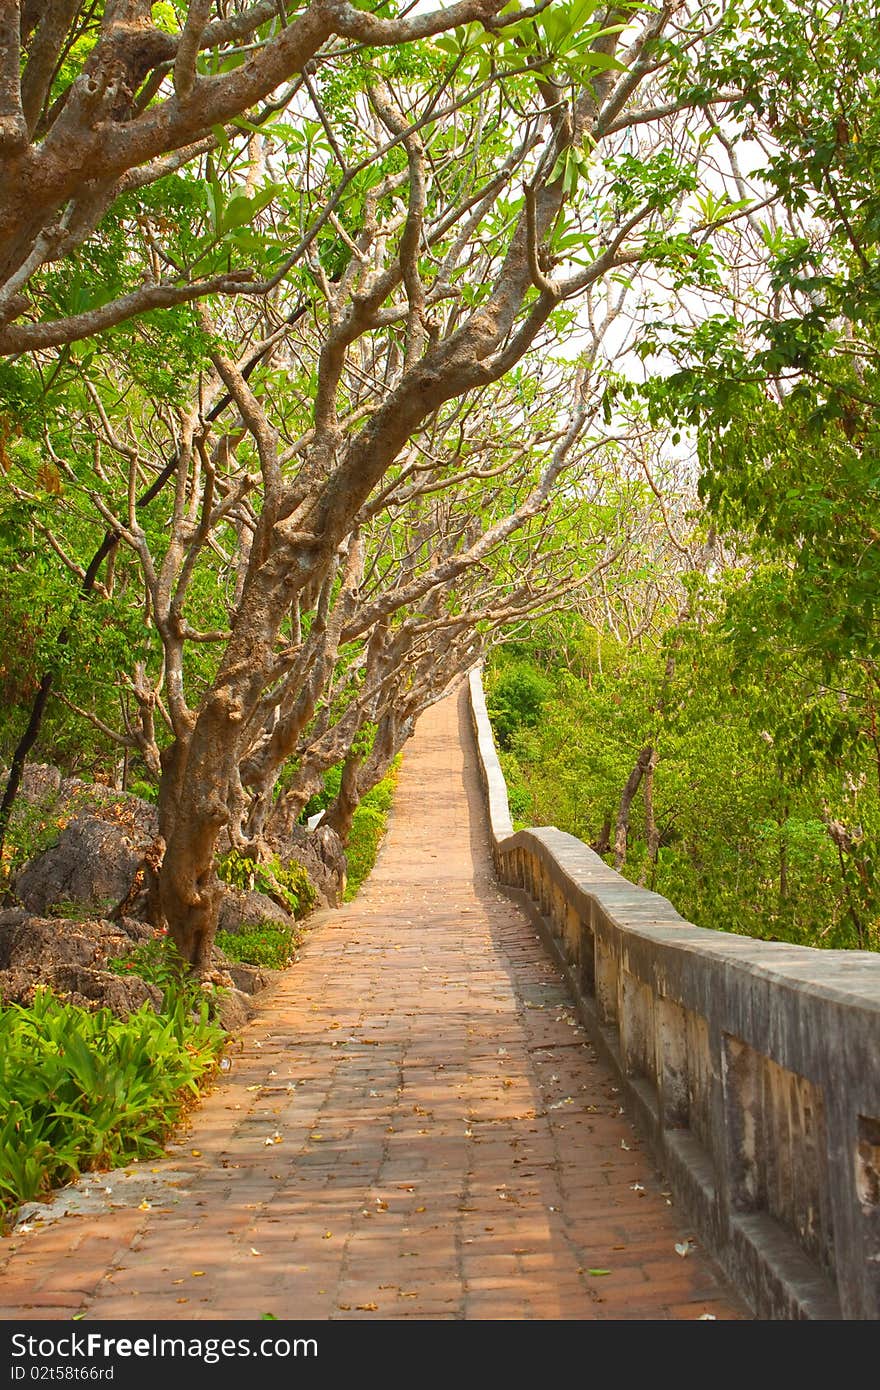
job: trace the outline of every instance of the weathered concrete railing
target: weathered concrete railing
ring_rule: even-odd
[[[488,799],[493,856],[499,877],[529,908],[566,972],[588,1033],[621,1075],[621,1086],[676,1196],[707,1247],[760,1318],[877,1319],[880,1315],[880,956],[865,952],[828,951],[769,942],[695,927],[683,920],[666,899],[627,882],[579,840],[552,827],[514,832],[478,673],[473,672],[469,691],[479,759]]]

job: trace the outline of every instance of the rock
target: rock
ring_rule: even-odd
[[[239,933],[255,925],[271,925],[283,927],[294,927],[294,918],[269,897],[256,891],[239,889],[223,883],[223,892],[219,909],[218,930]]]
[[[126,976],[90,968],[64,965],[53,967],[51,983],[55,992],[84,1007],[107,1007],[118,1017],[126,1017],[147,1002],[157,1013],[161,1008],[163,997],[161,989],[133,973]]]
[[[242,1027],[248,1022],[255,1012],[255,1007],[247,994],[237,989],[232,989],[216,996],[215,1003],[215,1016],[217,1021],[225,1031],[233,1031]]]
[[[250,995],[258,993],[271,986],[280,976],[282,972],[265,968],[237,962],[224,961],[223,968],[230,977],[236,989],[241,992]]]
[[[282,864],[298,863],[306,870],[318,894],[318,907],[337,907],[341,905],[345,888],[347,868],[344,850],[339,836],[330,827],[320,826],[310,831],[304,826],[295,826],[288,837],[276,847]]]
[[[48,764],[26,764],[23,770],[17,798],[31,805],[51,805],[57,801],[63,774],[58,768]]]
[[[103,969],[110,959],[130,954],[133,939],[120,925],[100,919],[78,921],[46,918],[30,915],[18,909],[0,913],[0,970],[22,967],[81,965]]]
[[[130,793],[118,791],[99,783],[86,782],[75,777],[63,778],[59,786],[57,807],[60,815],[70,819],[76,816],[89,814],[126,828],[133,838],[148,842],[154,840],[158,833],[158,812],[154,805]]]
[[[162,1000],[161,990],[134,975],[127,977],[85,967],[45,963],[41,966],[19,967],[0,973],[0,1000],[5,1004],[15,1003],[27,1006],[32,1005],[37,989],[48,987],[65,1002],[90,1010],[106,1007],[119,1017],[125,1018],[147,1003],[158,1013]]]
[[[147,1002],[158,1011],[162,1002],[162,991],[134,974],[122,976],[105,968],[111,959],[129,954],[135,941],[151,935],[150,929],[137,922],[113,923],[99,919],[80,921],[34,917],[19,908],[0,912],[0,1001],[30,1005],[38,988],[47,987],[68,1002],[89,1009],[105,1007],[124,1018]]]
[[[15,896],[28,911],[37,915],[64,914],[71,904],[103,916],[124,902],[130,911],[137,908],[132,891],[153,841],[147,830],[135,816],[121,820],[108,818],[106,808],[104,814],[77,815],[60,831],[57,843],[30,860],[17,875],[12,886]]]
[[[134,945],[139,944],[145,941],[152,939],[155,934],[153,927],[145,921],[127,916],[117,919],[116,924],[125,934]]]

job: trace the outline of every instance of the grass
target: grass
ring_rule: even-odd
[[[373,868],[386,829],[398,773],[399,760],[396,760],[392,769],[380,783],[364,796],[355,812],[346,852],[347,866],[347,880],[344,901],[352,901]]]

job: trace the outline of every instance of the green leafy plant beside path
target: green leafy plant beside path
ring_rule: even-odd
[[[208,998],[193,996],[191,984],[167,989],[165,1011],[158,1015],[147,1004],[123,1021],[105,1009],[92,1012],[61,1000],[48,990],[38,990],[31,1006],[10,1005],[0,1008],[0,1189],[0,1219],[8,1221],[18,1204],[43,1197],[48,1191],[88,1170],[117,1167],[131,1160],[160,1154],[169,1131],[180,1121],[216,1068],[226,1035],[211,1018]]]

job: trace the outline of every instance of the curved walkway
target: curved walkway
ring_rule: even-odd
[[[77,1183],[73,1214],[17,1229],[0,1250],[0,1318],[172,1319],[403,1319],[681,1319],[750,1317],[692,1241],[685,1219],[671,1203],[574,1014],[559,976],[523,914],[500,892],[493,879],[464,695],[448,699],[423,716],[402,766],[391,824],[373,876],[355,903],[318,921],[297,963],[236,1042],[229,1073],[194,1114],[190,1129],[164,1160]]]

